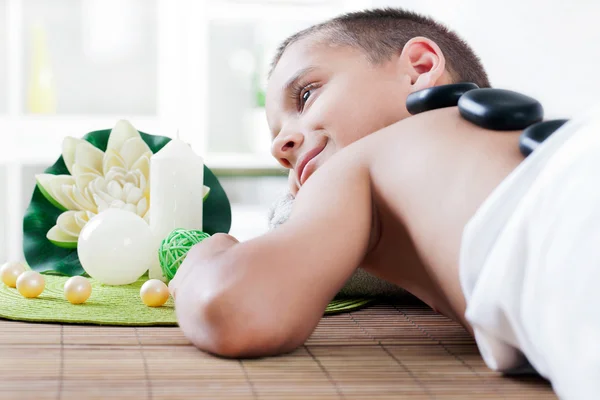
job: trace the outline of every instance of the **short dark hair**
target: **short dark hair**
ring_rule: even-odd
[[[426,37],[436,43],[442,51],[446,59],[446,67],[455,82],[474,82],[480,87],[490,87],[489,79],[480,60],[468,44],[455,33],[442,24],[428,17],[413,12],[398,8],[384,8],[348,13],[308,28],[293,35],[284,41],[279,47],[273,60],[271,70],[276,66],[286,49],[292,44],[304,38],[317,34],[323,34],[326,40],[338,44],[360,48],[374,64],[388,60],[393,54],[397,54],[411,38],[418,36]]]

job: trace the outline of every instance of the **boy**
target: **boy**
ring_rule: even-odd
[[[267,116],[274,135],[272,153],[283,165],[291,168],[290,179],[293,193],[299,195],[298,190],[313,172],[338,150],[358,141],[353,152],[342,152],[336,156],[346,158],[355,153],[362,158],[368,150],[360,139],[387,126],[391,129],[396,122],[409,116],[405,106],[407,94],[433,86],[459,81],[474,81],[482,88],[490,85],[476,55],[458,37],[430,19],[399,10],[375,10],[345,16],[296,34],[284,42],[275,58],[267,98]],[[397,282],[435,307],[454,315],[450,308],[433,300],[441,294],[432,285],[417,256],[408,240],[408,232],[384,204],[371,206],[369,200],[369,213],[365,217],[373,226],[361,227],[365,231],[356,230],[358,244],[348,243],[349,247],[359,251],[353,258],[361,258],[361,265],[393,282]],[[223,246],[227,247],[237,242],[229,236],[217,235],[193,249],[170,286],[180,300],[192,279],[183,279],[193,268],[189,267],[200,249],[215,251]],[[331,239],[350,240],[349,233],[340,225],[355,220],[364,210],[346,221],[346,216],[332,224],[327,223],[336,213],[316,218],[320,207],[316,207],[309,219],[319,230],[332,229],[341,231],[327,236]],[[323,253],[323,260],[316,263],[311,260],[294,259],[300,265],[310,262],[311,266],[323,265],[322,271],[333,269],[326,267],[329,258],[337,258],[336,253],[347,253],[343,248]],[[340,171],[334,170],[333,180],[343,183],[336,175],[358,175],[358,162]],[[403,237],[408,251],[398,260],[388,247],[391,243],[396,249]],[[323,272],[318,270],[311,272],[305,267],[299,269],[311,285]],[[280,241],[289,234],[285,229],[258,239],[258,244],[266,239]],[[350,195],[338,204],[332,199],[328,200],[333,208],[356,202],[349,187]],[[179,301],[178,310],[185,331],[186,307]],[[278,254],[274,259],[280,272],[293,269],[280,267],[285,258]],[[512,139],[507,147],[521,162]],[[369,242],[363,252],[358,248],[364,236]],[[404,159],[396,156],[389,172],[396,173],[395,163]],[[320,238],[321,232],[311,232],[306,238]],[[319,310],[310,320],[315,325],[321,314]],[[313,328],[303,322],[305,335]],[[375,151],[381,156],[388,144]],[[396,266],[401,262],[411,266],[401,269]],[[299,250],[309,255],[311,246]],[[340,276],[328,286],[348,277]],[[353,269],[357,263],[353,261],[346,268]],[[320,302],[330,295],[319,294]],[[239,267],[230,279],[243,270]],[[211,291],[218,288],[221,284],[212,286]],[[446,46],[443,52],[438,42]],[[387,219],[395,222],[388,226]],[[510,136],[502,134],[502,140]],[[270,284],[274,289],[280,285]]]
[[[462,323],[475,336],[487,364],[500,370],[518,365],[521,349],[539,371],[567,394],[586,387],[581,382],[587,374],[561,374],[559,370],[565,358],[548,356],[548,347],[536,349],[532,335],[554,329],[544,310],[537,320],[541,325],[533,328],[525,322],[496,304],[520,297],[507,291],[519,285],[519,274],[529,269],[488,264],[495,259],[487,254],[510,257],[515,248],[494,239],[515,240],[522,244],[528,241],[510,233],[523,234],[527,220],[511,221],[518,227],[503,236],[498,234],[514,212],[518,214],[518,200],[527,198],[539,171],[552,144],[574,134],[570,123],[524,162],[518,146],[520,131],[502,132],[485,130],[461,118],[456,107],[429,111],[406,119],[405,96],[414,91],[457,81],[473,81],[486,87],[471,69],[457,67],[465,55],[453,60],[447,32],[434,28],[425,39],[422,31],[435,26],[430,20],[400,11],[385,10],[351,14],[297,34],[286,42],[275,61],[267,94],[267,118],[274,137],[272,153],[285,166],[294,170],[291,179],[297,191],[292,217],[280,228],[243,244],[228,235],[216,235],[193,247],[170,286],[175,299],[179,323],[186,336],[200,349],[226,356],[264,356],[290,351],[302,344],[315,328],[326,306],[358,266],[413,293],[436,310]],[[409,39],[400,48],[392,41],[398,20],[406,20]],[[506,218],[500,221],[491,213],[500,194],[507,206],[498,213]],[[581,364],[588,374],[597,372],[597,358],[591,357]],[[558,214],[553,204],[544,203],[545,211]],[[545,283],[548,274],[529,279]],[[561,340],[566,336],[544,337],[545,340]],[[529,202],[533,208],[541,201],[535,197]],[[509,186],[526,176],[523,185]],[[535,249],[538,242],[529,239],[528,245]],[[549,191],[555,197],[565,193]],[[485,297],[486,290],[497,295]]]

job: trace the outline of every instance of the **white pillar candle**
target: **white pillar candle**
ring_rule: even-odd
[[[161,241],[172,231],[177,228],[202,230],[203,222],[203,199],[204,163],[202,158],[196,154],[188,144],[176,138],[167,143],[162,149],[151,157],[150,168],[150,226],[156,241],[154,261],[150,268],[149,279],[159,279],[164,280],[158,257],[158,251]]]

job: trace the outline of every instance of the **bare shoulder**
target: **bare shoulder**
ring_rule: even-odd
[[[458,280],[458,263],[463,229],[482,203],[497,186],[523,159],[518,150],[519,131],[492,131],[476,126],[461,117],[456,107],[427,112],[405,119],[387,127],[367,138],[364,143],[372,188],[375,197],[386,203],[395,219],[405,227],[427,271],[450,304],[456,315],[461,315],[464,305]]]
[[[296,197],[294,208],[291,219],[298,213],[306,213],[311,215],[322,214],[316,205],[326,203],[336,207],[351,203],[357,192],[369,191],[370,179],[370,158],[368,154],[358,141],[336,153],[313,174],[309,180],[304,184]]]
[[[465,181],[482,183],[468,188],[482,190],[477,199],[486,194],[522,160],[518,147],[519,131],[492,131],[481,128],[460,117],[457,106],[432,111],[407,118],[389,126],[365,138],[363,145],[365,152],[365,164],[368,165],[370,176],[375,189],[387,193],[394,187],[393,197],[398,200],[401,193],[403,198],[409,197],[421,200],[423,195],[428,195],[422,190],[427,189],[441,193],[462,187],[467,189]]]

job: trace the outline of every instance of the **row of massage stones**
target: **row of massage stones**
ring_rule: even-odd
[[[458,106],[460,115],[465,119],[476,125],[486,129],[500,131],[523,130],[519,140],[519,149],[524,156],[528,156],[546,139],[567,121],[565,119],[542,121],[544,112],[541,104],[535,99],[513,91],[490,88],[479,88],[475,83],[458,83],[433,87],[410,94],[407,99],[407,110],[413,115],[432,110],[441,108]]]

